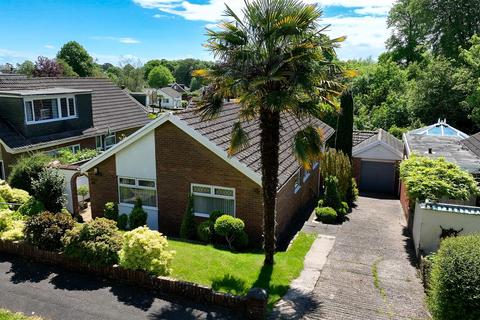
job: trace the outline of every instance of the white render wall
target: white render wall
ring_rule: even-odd
[[[156,168],[155,145],[155,138],[154,134],[155,130],[152,131],[133,144],[118,152],[115,157],[116,159],[116,166],[117,176],[122,177],[127,177],[141,179],[156,180]],[[144,207],[144,210],[148,213],[147,224],[150,229],[158,230],[158,209],[156,208]],[[130,214],[133,207],[133,205],[127,204],[119,204],[118,206],[120,214]]]
[[[71,185],[71,180],[74,174],[79,172],[76,170],[62,169],[58,169],[59,173],[61,173],[65,178],[64,189],[66,196],[67,200],[66,209],[71,213],[73,213],[73,202],[72,200],[74,196],[77,196],[79,205],[83,201],[81,196],[72,194]],[[88,178],[85,176],[81,176],[76,178],[77,187],[77,191],[80,186],[84,185],[88,187],[89,185]],[[85,198],[86,200],[90,198],[89,193]]]
[[[417,256],[421,249],[425,255],[438,250],[440,242],[441,228],[448,229],[463,230],[460,235],[475,233],[480,233],[480,215],[437,210],[433,210],[429,208],[425,208],[425,204],[416,203],[412,233]],[[458,208],[462,208],[464,206],[458,206]]]

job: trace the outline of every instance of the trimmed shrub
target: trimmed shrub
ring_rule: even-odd
[[[59,173],[58,170],[50,169],[45,169],[38,174],[38,179],[32,181],[32,195],[41,202],[42,202],[46,210],[52,212],[60,212],[66,203],[66,197],[64,193],[64,186],[65,180],[64,176]]]
[[[30,194],[32,194],[32,186],[31,184],[33,180],[37,180],[40,172],[44,171],[43,170],[51,159],[44,154],[40,153],[35,154],[27,157],[22,157],[12,166],[10,174],[8,178],[8,182],[11,187],[21,189],[26,191]]]
[[[7,209],[0,211],[0,240],[18,240],[23,239],[24,222],[21,215],[16,212]]]
[[[119,264],[124,268],[137,270],[143,270],[157,276],[165,276],[171,274],[171,263],[173,259],[174,251],[168,251],[168,243],[166,238],[159,232],[148,229],[148,227],[140,227],[125,233],[123,237],[123,245],[119,254],[120,256],[120,260]]]
[[[63,239],[64,248],[64,252],[67,256],[78,259],[83,262],[94,265],[102,265],[109,266],[118,263],[119,258],[118,253],[122,246],[122,238],[114,221],[103,218],[98,218],[87,223],[78,226],[66,233]]]
[[[31,198],[27,191],[15,188],[11,188],[9,185],[5,184],[4,185],[0,185],[0,195],[6,202],[11,203],[17,204],[19,206],[25,203]]]
[[[340,151],[334,150],[336,149],[329,148],[321,154],[320,159],[321,164],[319,169],[322,177],[328,177],[332,176],[337,178],[337,188],[341,201],[345,201],[349,186],[351,183],[351,179],[353,175],[351,162],[349,156]],[[349,139],[351,140],[351,134]]]
[[[324,223],[330,224],[336,222],[337,218],[337,214],[335,210],[333,208],[329,207],[318,207],[314,210],[318,220]]]
[[[6,203],[8,202],[0,196],[0,210],[4,210],[9,209],[9,207]]]
[[[342,202],[338,189],[338,180],[335,176],[330,176],[325,179],[325,191],[324,198],[318,202],[318,207],[328,207],[332,208],[336,211],[338,219],[343,218],[347,213],[349,209],[347,202]]]
[[[195,238],[196,232],[196,227],[194,219],[194,211],[193,213],[194,205],[194,200],[193,195],[189,195],[186,210],[182,220],[180,231],[180,237],[184,239],[190,240]]]
[[[206,243],[210,243],[212,240],[214,233],[214,224],[212,221],[208,220],[201,223],[197,226],[197,237],[202,241]]]
[[[103,212],[103,217],[110,220],[117,221],[119,217],[118,209],[118,205],[116,203],[112,202],[107,202],[105,205]]]
[[[131,212],[129,216],[129,225],[130,229],[136,229],[134,228],[145,226],[147,223],[148,214],[144,211],[142,206],[142,202],[140,198],[137,198],[134,207]]]
[[[357,184],[355,178],[353,178],[352,177],[351,182],[347,191],[346,197],[346,201],[349,206],[351,206],[358,200],[359,192]]]
[[[445,319],[463,319],[467,320],[480,319],[480,235],[469,235],[467,236],[453,237],[443,240],[433,262],[429,286],[427,301],[430,310],[433,315],[434,319],[444,320]]]
[[[233,248],[233,241],[243,232],[245,227],[244,223],[241,219],[235,218],[229,215],[223,215],[217,219],[214,225],[214,229],[217,234],[221,236],[225,237],[228,244],[231,249]]]
[[[32,196],[28,201],[18,208],[18,212],[23,215],[26,216],[33,216],[45,211],[45,208],[43,204]]]
[[[128,224],[128,218],[129,218],[127,214],[120,214],[117,221],[117,225],[120,230],[127,230]]]
[[[243,231],[238,234],[237,235],[233,241],[233,246],[236,250],[240,250],[239,251],[244,249],[248,246],[249,242],[248,236],[246,232],[244,231]]]
[[[58,250],[62,248],[62,238],[68,230],[72,229],[75,225],[75,222],[69,214],[60,213],[54,214],[50,212],[43,212],[43,213],[30,217],[26,222],[24,231],[27,242],[40,248],[40,249],[51,250]]]

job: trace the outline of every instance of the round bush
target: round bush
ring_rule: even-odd
[[[118,252],[122,246],[122,238],[119,232],[115,221],[103,218],[98,218],[87,223],[78,226],[66,233],[63,239],[64,251],[65,255],[93,265],[104,265],[109,266],[118,263]]]
[[[58,170],[50,169],[45,169],[39,173],[37,180],[32,180],[32,195],[37,199],[42,202],[46,210],[53,212],[60,212],[66,203],[66,197],[64,191],[65,178]]]
[[[118,220],[118,207],[116,203],[112,202],[107,202],[105,205],[103,213],[104,217],[104,218],[116,221]]]
[[[240,251],[248,247],[249,241],[247,233],[244,231],[242,231],[236,236],[232,244],[235,249]]]
[[[0,196],[7,202],[16,204],[20,206],[27,202],[31,197],[29,196],[28,192],[20,189],[15,188],[11,188],[9,185],[5,184],[4,185],[0,185]]]
[[[10,174],[8,178],[9,185],[14,188],[18,188],[26,191],[32,195],[32,181],[38,179],[39,173],[43,171],[43,170],[51,159],[43,153],[38,153],[27,157],[23,157],[18,160],[12,167]]]
[[[333,208],[329,207],[318,207],[315,209],[315,213],[317,217],[317,219],[324,223],[328,223],[329,224],[334,223],[337,219],[337,215],[336,211]]]
[[[235,238],[239,236],[241,232],[243,232],[245,226],[243,221],[241,219],[235,218],[229,215],[223,215],[217,219],[214,225],[214,229],[217,234],[221,236],[225,237],[226,240],[230,248],[233,248],[233,242]]]
[[[122,214],[118,217],[117,224],[118,228],[121,230],[127,230],[128,224],[128,215],[126,214]]]
[[[431,312],[435,319],[443,320],[448,319],[463,319],[467,320],[480,319],[480,235],[471,235],[467,236],[453,237],[443,240],[434,260],[430,280],[427,302]]]
[[[137,198],[135,205],[130,214],[129,219],[129,225],[130,229],[133,229],[144,226],[146,225],[148,216],[146,212],[143,210],[142,203],[141,199]]]
[[[128,232],[126,232],[123,237],[123,246],[120,252],[120,264],[123,268],[138,270],[143,270],[155,275],[160,276],[170,275],[171,271],[171,263],[175,252],[167,250],[168,246],[167,239],[159,232],[151,230],[146,227],[140,227]]]
[[[28,201],[18,208],[18,212],[23,215],[26,216],[33,216],[45,211],[45,208],[43,204],[32,196]]]
[[[42,213],[31,217],[26,221],[24,231],[27,242],[40,248],[40,249],[51,250],[58,250],[62,248],[62,238],[68,230],[72,229],[75,225],[75,222],[69,214],[60,213],[54,214],[50,212],[44,212]]]
[[[209,243],[212,241],[214,225],[215,224],[211,221],[208,220],[201,223],[197,226],[197,235],[200,240],[204,242]]]

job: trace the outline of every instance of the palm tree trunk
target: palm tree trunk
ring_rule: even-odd
[[[280,126],[280,113],[274,111],[262,110],[260,114],[261,142],[262,183],[264,210],[264,223],[263,227],[264,237],[265,265],[273,265],[274,261],[275,245],[276,240],[275,235],[276,221],[275,217],[276,213],[276,200],[278,181]]]

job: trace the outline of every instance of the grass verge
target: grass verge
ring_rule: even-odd
[[[0,309],[0,320],[43,320],[39,317],[33,316],[26,316],[20,313],[13,313],[5,309]]]
[[[298,277],[303,267],[305,256],[317,236],[300,232],[287,252],[280,252],[275,255],[275,266],[263,267],[264,254],[260,252],[244,253],[235,253],[225,250],[218,249],[210,245],[195,244],[173,240],[169,240],[169,247],[177,252],[172,265],[173,270],[172,277],[183,280],[210,286],[215,290],[240,295],[246,294],[251,287],[260,287],[266,289],[269,295],[268,304],[270,309],[287,292],[290,282]]]

